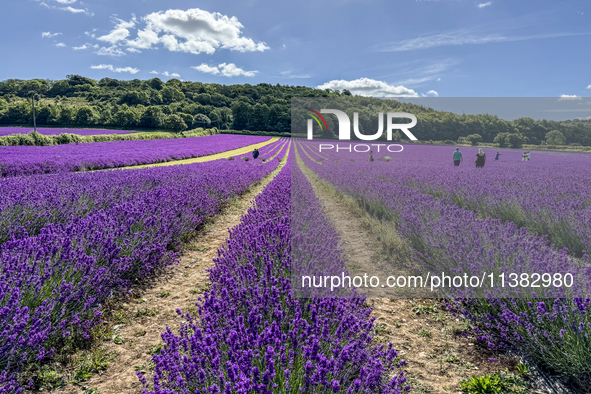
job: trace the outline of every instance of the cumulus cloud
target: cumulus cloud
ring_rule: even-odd
[[[48,32],[42,32],[42,38],[51,38],[60,35],[62,35],[62,33],[58,32],[54,33]]]
[[[204,63],[199,66],[193,66],[192,68],[201,72],[230,77],[243,75],[244,76],[251,77],[255,75],[259,71],[246,71],[242,69],[237,67],[234,63],[223,63],[216,66],[209,66]]]
[[[140,20],[146,24],[143,28],[137,27],[137,35],[132,39],[128,38],[131,33],[130,29],[135,28],[139,22],[134,18],[129,22],[125,22],[119,19],[115,19],[116,26],[110,33],[98,38],[112,44],[116,43],[137,49],[153,49],[156,45],[161,44],[170,51],[197,54],[205,53],[212,54],[219,49],[225,49],[242,52],[263,51],[270,48],[263,42],[256,42],[250,38],[242,36],[243,26],[235,16],[230,17],[219,13],[212,13],[197,8],[185,10],[172,9],[149,14]]]
[[[140,70],[136,68],[128,67],[116,68],[112,65],[108,64],[101,64],[99,65],[94,65],[90,67],[93,69],[105,69],[110,71],[119,73],[124,72],[128,72],[132,74],[137,74]]]
[[[489,6],[493,5],[492,4],[492,1],[489,1],[489,2],[477,4],[478,8],[483,8]]]
[[[586,89],[591,89],[591,84],[589,85],[588,85]]]
[[[113,44],[114,44],[127,38],[130,34],[129,28],[130,29],[134,28],[136,24],[136,19],[134,15],[131,21],[126,21],[116,18],[112,18],[116,24],[115,28],[108,34],[101,36],[96,39]]]
[[[56,47],[66,47],[66,45],[67,44],[63,43],[59,42],[61,43],[58,43],[57,42]]]
[[[416,97],[419,95],[413,90],[405,87],[401,85],[397,86],[389,85],[388,83],[367,78],[361,78],[349,81],[345,80],[333,80],[316,87],[319,89],[324,89],[341,90],[346,89],[355,95],[381,97]]]
[[[153,71],[148,72],[151,74],[153,74],[158,75],[160,73],[158,72],[153,70]]]
[[[427,97],[438,97],[438,92],[437,92],[434,90],[430,90],[424,95]]]

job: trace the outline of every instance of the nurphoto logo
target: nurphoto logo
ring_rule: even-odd
[[[349,117],[345,112],[334,109],[321,109],[320,112],[308,107],[304,108],[310,111],[310,115],[313,119],[308,119],[307,124],[307,140],[313,140],[313,120],[320,126],[321,130],[328,129],[326,121],[321,114],[334,114],[337,118],[339,126],[339,140],[351,140],[350,121]],[[392,131],[399,129],[411,140],[415,141],[418,139],[408,130],[417,124],[417,119],[415,115],[408,113],[387,113],[386,130],[386,137],[388,141],[392,141]],[[384,117],[382,112],[378,113],[378,129],[376,133],[372,135],[367,135],[360,133],[359,128],[358,113],[354,111],[353,118],[353,130],[355,135],[359,140],[368,141],[376,140],[382,136],[384,127]],[[396,118],[406,118],[411,120],[411,123],[396,124],[392,121]]]

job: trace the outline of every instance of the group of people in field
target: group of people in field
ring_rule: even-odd
[[[481,147],[479,148],[474,161],[476,168],[483,168],[486,161],[486,155]],[[463,156],[458,147],[453,153],[453,160],[455,166],[459,166],[462,161],[463,163]],[[531,156],[529,151],[525,151],[522,156],[522,161],[529,161]],[[495,155],[495,160],[499,160],[501,153],[497,151]]]

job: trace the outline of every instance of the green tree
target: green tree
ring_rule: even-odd
[[[469,143],[474,146],[478,145],[479,143],[483,141],[483,137],[481,135],[477,134],[472,134],[465,137],[465,140]]]
[[[75,120],[76,124],[83,126],[93,125],[95,121],[96,116],[94,112],[91,107],[86,106],[81,108],[77,112]]]
[[[241,100],[239,101],[234,101],[232,104],[232,111],[233,121],[232,128],[235,130],[242,130],[247,129],[248,124],[250,119],[252,110],[252,106],[246,102]]]
[[[546,142],[547,144],[552,145],[564,145],[566,144],[566,140],[565,136],[559,131],[557,130],[553,130],[545,134]]]
[[[173,131],[182,131],[187,129],[187,125],[186,124],[181,117],[177,114],[166,115],[163,121],[163,127],[166,129]]]
[[[165,86],[161,92],[162,96],[163,102],[167,104],[170,104],[174,102],[182,101],[185,97],[185,96],[181,91],[174,87]]]
[[[192,123],[192,127],[195,128],[200,128],[198,127],[206,128],[210,126],[212,122],[211,122],[210,118],[203,114],[198,114],[193,117]]]
[[[146,108],[142,114],[139,121],[139,126],[146,128],[157,128],[161,127],[164,119],[164,115],[162,111],[159,107],[152,106]]]

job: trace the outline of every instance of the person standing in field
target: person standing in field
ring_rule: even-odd
[[[459,150],[459,148],[455,148],[457,149],[453,152],[453,157],[454,165],[458,167],[463,160],[463,158],[462,154]]]
[[[374,160],[373,155],[373,151],[370,151],[369,154],[369,162],[373,162]]]
[[[476,164],[476,168],[483,168],[486,161],[486,156],[482,149],[483,148],[479,148],[478,153],[476,156],[474,163]]]
[[[253,155],[253,159],[257,159],[259,155],[259,151],[258,148],[255,148],[252,154]]]
[[[527,161],[531,160],[530,159],[530,153],[531,152],[527,151]]]
[[[524,151],[522,155],[522,161],[526,161],[527,159],[527,153]]]
[[[502,155],[498,152],[496,152],[495,159],[495,160],[499,160],[499,156]]]

